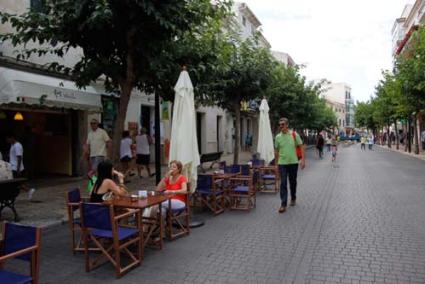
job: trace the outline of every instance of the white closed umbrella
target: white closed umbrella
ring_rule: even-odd
[[[261,158],[265,160],[266,164],[269,164],[274,158],[274,145],[269,116],[269,107],[266,99],[262,99],[260,107],[259,129],[258,134],[259,132],[257,151],[260,154]]]
[[[183,164],[183,173],[191,183],[191,192],[193,193],[196,188],[197,176],[197,168],[200,164],[196,131],[196,115],[194,103],[194,97],[193,86],[187,71],[183,70],[180,75],[175,87],[175,96],[173,112],[171,136],[170,155],[170,161],[177,160]]]

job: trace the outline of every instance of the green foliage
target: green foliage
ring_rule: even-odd
[[[270,118],[275,127],[280,117],[287,117],[294,128],[301,129],[315,129],[319,130],[329,128],[337,124],[335,115],[331,109],[327,107],[324,100],[319,98],[320,89],[321,85],[307,84],[304,77],[301,76],[297,67],[288,67],[278,64],[273,71],[273,78],[272,83],[266,93],[268,97],[271,108],[270,113]]]
[[[374,118],[375,106],[371,101],[367,101],[369,102],[357,102],[356,109],[355,119],[355,123],[356,127],[365,127],[373,130],[377,129],[378,125]]]
[[[414,33],[410,41],[411,46],[407,46],[410,50],[405,51],[409,54],[399,56],[396,65],[396,71],[395,75],[400,85],[404,98],[403,98],[405,105],[403,111],[406,112],[410,112],[419,111],[425,109],[425,72],[424,74],[425,66],[425,28],[420,26],[419,30]]]
[[[258,46],[256,42],[250,39],[241,41],[236,38],[229,37],[230,42],[224,43],[221,60],[222,58],[221,68],[214,73],[215,82],[206,86],[204,90],[210,100],[230,112],[234,112],[235,108],[240,106],[240,102],[261,98],[271,81],[271,71],[277,63],[276,63],[267,49]]]

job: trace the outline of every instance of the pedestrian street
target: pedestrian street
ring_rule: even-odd
[[[288,209],[283,215],[278,213],[279,195],[258,195],[256,208],[250,212],[227,211],[215,217],[207,213],[197,215],[205,220],[205,226],[191,230],[191,235],[172,242],[165,242],[163,250],[146,249],[144,263],[118,280],[114,277],[112,264],[108,263],[89,273],[84,272],[84,254],[72,255],[69,249],[70,234],[65,224],[46,229],[43,233],[40,278],[40,283],[264,283],[425,283],[425,186],[425,162],[375,146],[373,151],[361,151],[359,144],[339,148],[336,162],[332,165],[330,155],[326,152],[323,160],[317,160],[310,149],[308,156],[306,169],[300,172],[297,205]]]

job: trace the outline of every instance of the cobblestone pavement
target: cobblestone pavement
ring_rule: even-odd
[[[425,162],[405,155],[389,151],[361,151],[359,144],[340,148],[336,163],[332,164],[328,153],[323,160],[309,159],[306,170],[299,174],[298,204],[283,214],[278,214],[279,200],[276,195],[258,195],[257,208],[249,213],[228,211],[216,217],[202,215],[206,222],[205,226],[193,230],[191,235],[166,244],[162,251],[147,249],[143,265],[133,270],[118,281],[114,279],[114,272],[111,265],[106,264],[90,273],[84,273],[84,257],[81,253],[74,256],[69,251],[69,234],[66,226],[58,226],[45,230],[43,237],[41,272],[41,283],[246,283],[425,283]]]

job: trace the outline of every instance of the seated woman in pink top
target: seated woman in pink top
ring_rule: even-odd
[[[187,202],[186,198],[187,188],[187,178],[182,174],[182,162],[174,160],[170,162],[169,170],[164,177],[157,186],[156,191],[164,192],[165,194],[169,194],[173,195],[171,199],[171,209],[176,209],[176,210],[185,208]],[[168,201],[164,201],[162,205],[164,209],[168,209],[169,203]]]
[[[174,210],[184,209],[187,202],[186,198],[187,188],[187,178],[182,174],[182,162],[174,160],[170,162],[169,170],[164,177],[157,186],[156,192],[162,192],[166,194],[172,195],[170,203],[168,200],[162,203],[162,213],[164,216],[171,203],[171,209]],[[158,211],[158,205],[150,208],[145,209],[143,215],[146,217],[154,217]]]

